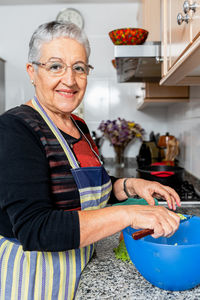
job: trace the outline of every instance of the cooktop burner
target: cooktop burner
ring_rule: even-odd
[[[177,192],[180,197],[182,201],[200,201],[200,197],[195,190],[193,185],[191,184],[187,181],[183,181],[179,186],[175,187],[176,192]]]
[[[183,181],[182,183],[177,186],[174,187],[174,188],[180,197],[182,203],[182,207],[184,205],[196,205],[200,206],[200,196],[195,190],[193,184],[192,184],[187,181]],[[164,199],[159,199],[159,204],[163,204]]]

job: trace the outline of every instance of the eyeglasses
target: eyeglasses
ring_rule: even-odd
[[[66,71],[68,67],[71,68],[75,75],[80,76],[84,75],[85,76],[89,75],[90,68],[91,69],[95,69],[90,65],[88,65],[82,62],[77,62],[71,66],[69,66],[63,62],[57,61],[51,61],[44,63],[34,61],[31,63],[42,67],[44,67],[46,71],[50,74],[54,76],[63,76]]]

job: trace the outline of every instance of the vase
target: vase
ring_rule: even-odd
[[[115,155],[115,163],[116,167],[118,167],[123,168],[125,165],[125,160],[124,153],[125,147],[122,145],[114,145]]]

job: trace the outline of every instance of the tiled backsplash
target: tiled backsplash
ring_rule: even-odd
[[[113,120],[119,117],[124,118],[129,121],[133,121],[141,125],[145,132],[144,139],[149,141],[149,135],[152,130],[156,133],[165,134],[167,130],[167,121],[166,108],[160,107],[155,107],[152,109],[145,111],[138,111],[136,107],[137,105],[136,96],[137,90],[142,85],[139,83],[118,83],[115,77],[102,78],[98,77],[92,77],[89,81],[87,90],[84,99],[84,117],[90,130],[97,132],[97,135],[101,135],[101,132],[97,130],[102,120]],[[125,156],[131,158],[137,156],[141,145],[141,140],[135,140],[132,144],[130,143],[125,150]],[[115,155],[113,148],[107,139],[105,139],[102,146],[102,154],[105,158],[114,157]]]
[[[190,87],[190,103],[185,103],[172,105],[168,110],[168,117],[167,122],[170,133],[177,137],[180,143],[180,152],[179,159],[180,163],[185,169],[188,172],[194,176],[194,178],[200,179],[200,161],[199,157],[200,145],[200,92],[200,87]]]

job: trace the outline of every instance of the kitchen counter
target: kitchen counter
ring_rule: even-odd
[[[131,177],[137,177],[137,175],[136,166],[127,166],[123,168],[118,167],[113,164],[111,165],[106,165],[105,168],[109,175],[110,175],[114,176],[118,178]]]
[[[119,233],[114,235],[96,243],[95,252],[93,257],[83,272],[81,278],[75,300],[95,300],[99,299],[116,300],[122,299],[133,300],[188,300],[196,300],[200,299],[200,285],[190,290],[178,292],[173,292],[160,289],[154,286],[143,278],[136,269],[133,264],[119,260],[116,259],[113,250],[115,248],[119,245]],[[194,208],[189,207],[185,208],[178,208],[177,211],[183,214],[194,214],[200,216],[200,208]]]

